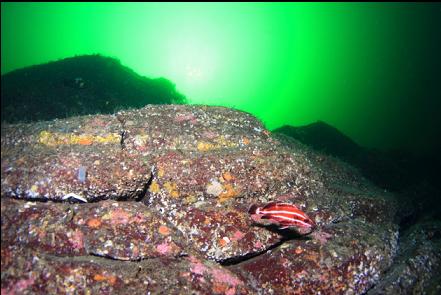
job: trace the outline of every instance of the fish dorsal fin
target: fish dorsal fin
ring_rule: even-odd
[[[277,206],[278,204],[278,203],[274,201],[272,202],[271,202],[265,205],[262,209],[263,210],[265,210],[273,208]]]

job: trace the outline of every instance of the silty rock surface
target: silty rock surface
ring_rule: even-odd
[[[1,173],[2,213],[2,291],[23,293],[80,288],[86,292],[108,290],[118,293],[130,289],[133,294],[169,289],[181,293],[203,292],[223,294],[268,293],[276,294],[330,292],[361,294],[378,283],[396,255],[398,234],[396,219],[397,206],[393,198],[369,184],[352,168],[335,159],[312,152],[295,141],[281,137],[274,137],[252,115],[221,107],[160,105],[119,112],[114,115],[96,115],[24,125],[2,125],[1,141],[2,153]],[[250,204],[264,204],[270,201],[293,202],[317,223],[318,229],[310,235],[301,236],[294,230],[255,225],[247,213]]]
[[[378,284],[366,294],[441,294],[441,223],[436,221],[425,221],[412,226],[405,231],[401,237],[400,248],[392,266],[384,276],[379,284]]]

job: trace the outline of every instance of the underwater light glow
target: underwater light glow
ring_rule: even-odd
[[[213,83],[212,79],[215,79],[217,65],[216,62],[219,56],[218,49],[221,48],[220,44],[214,44],[211,42],[204,41],[203,38],[197,38],[176,32],[177,38],[169,38],[168,52],[166,52],[165,57],[169,62],[168,67],[169,67],[168,72],[175,77],[176,80],[183,81],[182,87],[188,88],[189,91],[192,88],[203,87],[207,83]],[[181,36],[185,36],[185,38],[178,38]],[[201,36],[196,34],[195,34],[195,36]]]
[[[438,133],[431,126],[441,125],[438,112],[440,108],[441,56],[441,4],[437,3],[1,3],[1,72],[5,73],[18,68],[78,55],[95,53],[118,58],[123,64],[148,77],[164,77],[172,81],[191,103],[229,106],[250,112],[258,117],[271,129],[287,124],[296,126],[322,120],[336,127],[362,145],[382,148],[432,145]]]

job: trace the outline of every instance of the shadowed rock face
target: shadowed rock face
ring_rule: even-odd
[[[1,121],[12,123],[59,119],[74,116],[93,114],[114,113],[117,109],[139,108],[149,104],[178,104],[187,102],[185,97],[176,91],[174,84],[165,78],[152,79],[139,75],[129,68],[124,66],[116,59],[99,55],[82,55],[15,70],[1,76]]]
[[[318,154],[289,139],[275,139],[252,115],[220,107],[162,105],[108,115],[97,115],[23,125],[2,125],[1,141],[2,251],[2,292],[54,293],[58,291],[101,292],[144,294],[150,292],[225,294],[264,293],[348,293],[361,294],[374,287],[394,262],[398,246],[397,205],[393,197],[372,186],[351,167],[335,159]],[[319,226],[310,235],[302,235],[294,229],[281,230],[276,227],[255,224],[247,212],[252,204],[264,204],[271,201],[293,202]]]
[[[430,216],[434,219],[441,219],[441,198],[433,196],[441,196],[441,183],[438,179],[441,162],[438,149],[428,150],[419,154],[404,150],[394,150],[384,151],[362,147],[358,145],[348,137],[338,130],[322,121],[319,121],[305,126],[295,127],[286,125],[273,130],[273,136],[282,140],[287,137],[291,137],[318,152],[337,157],[355,167],[360,171],[362,175],[377,186],[399,194],[399,200],[414,204],[410,211],[413,219]]]

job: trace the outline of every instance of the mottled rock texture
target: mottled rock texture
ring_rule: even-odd
[[[70,293],[73,289],[86,294],[99,292],[121,294],[171,293],[236,294],[362,294],[378,285],[397,257],[399,232],[398,205],[393,196],[378,189],[361,177],[357,170],[334,158],[311,151],[296,141],[282,136],[272,136],[257,119],[249,114],[222,107],[162,105],[122,111],[114,115],[96,115],[24,125],[1,125],[1,163],[2,231],[1,235],[2,291],[7,294],[34,293]],[[283,229],[255,224],[248,214],[248,208],[253,204],[261,205],[271,201],[293,202],[319,225],[312,234],[302,235],[294,229]]]

